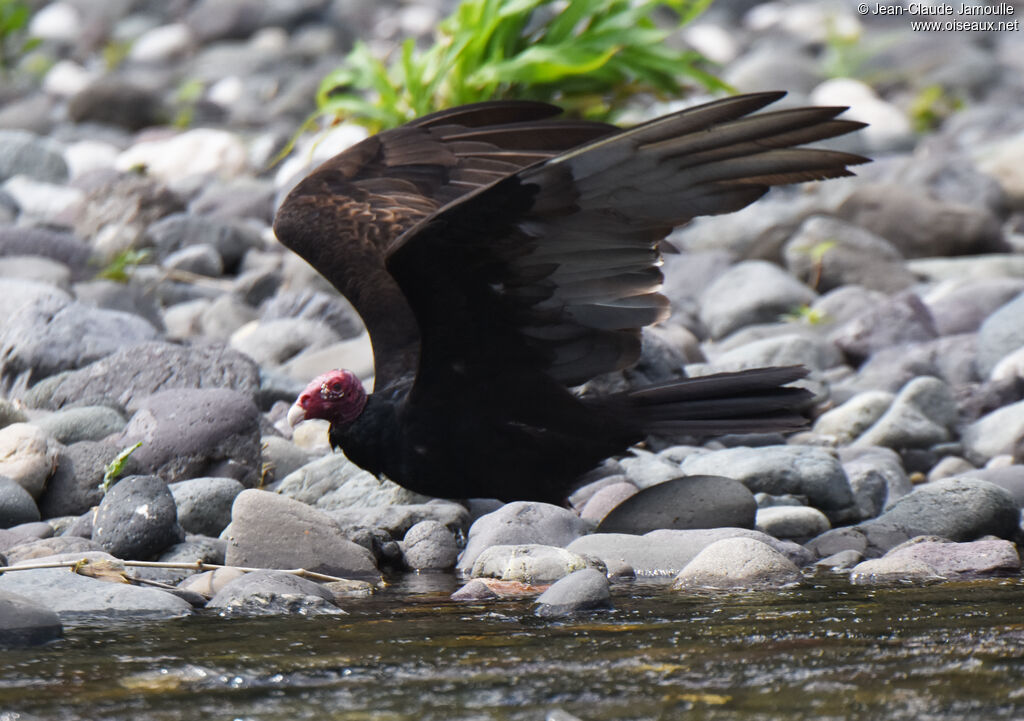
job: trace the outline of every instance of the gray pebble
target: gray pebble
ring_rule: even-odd
[[[413,504],[427,502],[428,498],[407,490],[388,480],[380,480],[372,474],[360,468],[340,454],[333,453],[306,464],[290,474],[273,487],[276,492],[326,511],[376,507],[399,504]]]
[[[952,439],[958,419],[958,410],[953,391],[948,384],[936,378],[926,376],[915,379],[901,389],[883,415],[854,442],[858,447],[879,446],[899,449],[906,448],[926,448]]]
[[[271,570],[248,573],[224,585],[206,606],[223,614],[258,615],[296,614],[303,615],[340,615],[345,613],[334,604],[334,595],[316,582],[293,575]]]
[[[980,326],[977,339],[977,363],[979,371],[983,377],[988,377],[1001,359],[1024,345],[1024,293],[995,310],[988,316]]]
[[[539,617],[548,618],[569,616],[580,612],[606,608],[610,608],[612,604],[610,596],[608,579],[601,571],[590,568],[575,571],[558,580],[537,599],[535,612]]]
[[[719,589],[743,589],[776,588],[801,582],[803,578],[799,570],[793,562],[770,546],[752,538],[739,537],[723,539],[709,545],[690,561],[673,580],[673,589],[685,590],[708,588]]]
[[[741,483],[731,478],[719,476],[692,475],[666,481],[642,490],[628,498],[610,512],[599,524],[597,531],[603,533],[619,533],[642,534],[655,529],[683,529],[729,527],[753,528],[756,503],[751,492]]]
[[[231,521],[231,508],[236,496],[244,490],[244,486],[236,479],[219,477],[207,477],[186,480],[173,483],[169,485],[177,510],[178,521],[186,532],[211,536],[218,536]]]
[[[536,544],[521,544],[517,545],[497,545],[486,548],[478,556],[469,575],[474,578],[492,578],[532,585],[550,583],[584,568],[598,568],[604,576],[605,569],[603,563],[592,557],[586,557],[563,548]]]
[[[757,323],[775,321],[782,315],[803,305],[810,304],[816,298],[816,294],[777,266],[763,261],[746,261],[733,266],[714,281],[701,296],[701,318],[714,338],[721,338],[743,327]]]
[[[448,570],[454,568],[459,551],[454,535],[445,525],[434,520],[423,520],[412,526],[406,533],[400,545],[405,565],[412,570]]]
[[[1016,445],[1024,435],[1024,401],[1019,401],[997,409],[981,417],[964,428],[961,436],[966,458],[977,465],[982,465],[995,456],[1013,452]]]
[[[758,509],[756,516],[756,529],[769,535],[782,539],[805,540],[820,535],[831,528],[828,518],[817,509],[805,506],[775,506]]]
[[[63,627],[57,614],[48,608],[40,607],[33,599],[8,591],[1,591],[0,596],[0,646],[5,648],[29,646],[41,644],[60,638],[63,633]]]
[[[0,183],[16,175],[23,175],[46,182],[61,183],[67,180],[68,169],[63,157],[62,149],[58,143],[26,131],[12,130],[0,130]]]
[[[916,343],[934,339],[938,335],[928,309],[916,294],[906,291],[848,321],[831,333],[830,338],[854,363],[859,363],[879,350],[896,345]]]
[[[33,422],[60,442],[67,445],[74,444],[83,441],[98,441],[123,430],[127,422],[123,415],[113,408],[106,406],[81,406],[83,407],[68,408],[37,419]]]
[[[39,521],[41,517],[35,501],[26,489],[11,479],[0,475],[0,528],[9,528],[20,524]]]
[[[220,277],[224,271],[224,265],[222,257],[212,245],[206,244],[197,244],[182,248],[167,255],[162,262],[163,267],[171,271],[180,271],[215,278]]]

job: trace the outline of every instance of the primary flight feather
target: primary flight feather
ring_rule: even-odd
[[[654,433],[699,435],[796,429],[804,423],[798,411],[810,394],[787,384],[806,374],[798,367],[757,369],[689,379],[603,396],[580,396],[570,389],[598,375],[627,367],[639,360],[642,327],[666,319],[670,305],[662,294],[659,244],[671,230],[697,216],[730,212],[752,203],[774,185],[851,175],[847,167],[867,160],[848,153],[798,146],[851,132],[863,124],[836,118],[845,108],[812,107],[757,113],[784,93],[759,93],[732,97],[674,113],[626,130],[601,123],[557,119],[559,108],[538,102],[494,101],[445,110],[366,139],[316,168],[289,193],[274,219],[277,238],[309,262],[349,299],[366,324],[374,350],[375,390],[369,395],[352,372],[335,369],[313,380],[290,409],[290,422],[322,417],[331,423],[330,442],[361,467],[429,496],[562,501],[578,475]]]

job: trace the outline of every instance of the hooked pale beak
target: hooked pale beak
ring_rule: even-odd
[[[306,419],[306,410],[296,401],[290,408],[287,414],[287,421],[290,427],[294,427]]]

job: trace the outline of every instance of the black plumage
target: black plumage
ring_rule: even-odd
[[[358,464],[414,490],[437,496],[561,501],[577,475],[655,432],[699,435],[796,429],[804,422],[798,411],[808,392],[785,385],[805,375],[801,368],[768,368],[691,379],[605,396],[579,396],[570,389],[600,374],[631,366],[640,356],[641,327],[666,319],[669,303],[662,295],[659,244],[668,232],[696,216],[737,211],[776,185],[849,175],[848,166],[866,161],[859,156],[800,145],[852,132],[862,124],[836,118],[845,109],[814,107],[753,114],[784,94],[760,93],[714,101],[623,130],[606,124],[557,119],[558,107],[533,102],[499,101],[445,110],[367,139],[324,163],[293,189],[277,213],[274,230],[281,241],[312,264],[352,302],[370,332],[375,361],[375,392],[368,397],[352,375],[335,372],[317,378],[298,399],[289,418],[322,417],[332,422],[330,440]]]

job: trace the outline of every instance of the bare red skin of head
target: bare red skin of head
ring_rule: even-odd
[[[348,370],[336,369],[323,374],[312,380],[298,397],[293,408],[298,407],[302,409],[302,420],[317,418],[326,420],[333,424],[346,425],[356,420],[362,412],[367,400],[366,391],[357,376]]]

